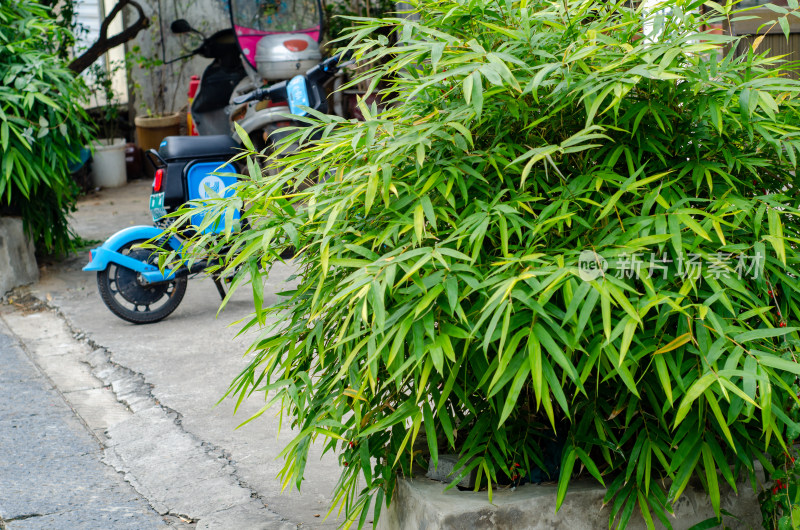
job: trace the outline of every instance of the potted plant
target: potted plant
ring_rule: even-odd
[[[146,82],[134,82],[133,87],[138,104],[143,113],[135,117],[137,142],[143,150],[157,149],[164,137],[180,134],[181,115],[175,109],[177,89],[172,91],[171,98],[168,92],[168,82],[172,78],[163,59],[142,52],[142,48],[136,44],[128,55],[129,63],[135,63],[137,68],[148,72]]]
[[[626,527],[636,511],[651,529],[656,518],[669,529],[673,507],[691,483],[705,490],[720,525],[732,504],[721,504],[725,489],[747,479],[753,488],[770,487],[765,522],[788,528],[798,510],[797,454],[800,326],[797,170],[800,81],[787,76],[794,63],[779,64],[754,45],[745,55],[725,54],[744,39],[705,32],[722,18],[717,10],[698,17],[679,0],[668,0],[649,10],[624,3],[536,0],[520,3],[420,0],[421,21],[365,20],[352,45],[356,56],[384,62],[372,75],[388,80],[396,93],[386,111],[367,125],[321,117],[313,125],[287,136],[286,143],[320,135],[287,158],[266,161],[281,171],[242,181],[235,196],[213,206],[250,219],[247,231],[195,237],[197,254],[180,259],[223,259],[217,274],[235,274],[233,288],[251,283],[255,312],[245,329],[261,328],[248,352],[249,364],[231,384],[228,395],[240,399],[262,392],[268,403],[255,417],[277,404],[294,429],[280,477],[285,484],[303,485],[312,448],[336,452],[342,469],[331,511],[345,510],[348,524],[378,519],[383,505],[403,494],[397,482],[446,451],[460,456],[453,487],[472,470],[490,503],[497,486],[511,489],[553,463],[560,469],[551,492],[557,510],[581,473],[607,489],[603,503],[610,526]],[[290,252],[295,283],[269,306],[263,288],[270,266]],[[390,47],[369,31],[388,26],[410,45]],[[295,182],[330,174],[302,191]],[[424,433],[429,457],[416,445]]]
[[[92,144],[93,151],[92,178],[93,184],[98,187],[121,187],[127,182],[125,160],[125,139],[120,137],[119,124],[119,97],[113,86],[113,73],[121,68],[121,64],[112,62],[107,69],[103,63],[96,63],[88,69],[89,81],[98,103],[99,115],[98,126],[99,136]]]

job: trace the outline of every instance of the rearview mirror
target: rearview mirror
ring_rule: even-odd
[[[191,32],[198,32],[184,19],[177,19],[171,23],[170,28],[173,33],[177,34]]]

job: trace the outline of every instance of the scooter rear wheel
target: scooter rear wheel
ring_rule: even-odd
[[[177,278],[171,281],[154,284],[144,284],[137,272],[112,262],[105,270],[98,272],[97,277],[98,288],[103,301],[110,311],[123,320],[136,324],[153,323],[164,319],[176,309],[183,299],[187,285],[187,278]],[[118,251],[123,254],[146,263],[156,263],[157,256],[148,249],[132,249],[132,247],[145,241],[139,240],[128,243]]]

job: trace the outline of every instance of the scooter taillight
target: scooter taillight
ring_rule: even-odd
[[[153,188],[154,192],[159,192],[161,191],[164,169],[160,168],[155,171],[155,175],[153,184]]]

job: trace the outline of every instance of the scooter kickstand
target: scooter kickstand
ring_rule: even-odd
[[[222,284],[220,277],[217,275],[213,275],[213,280],[219,294],[222,300],[224,300],[226,294],[224,286]]]

